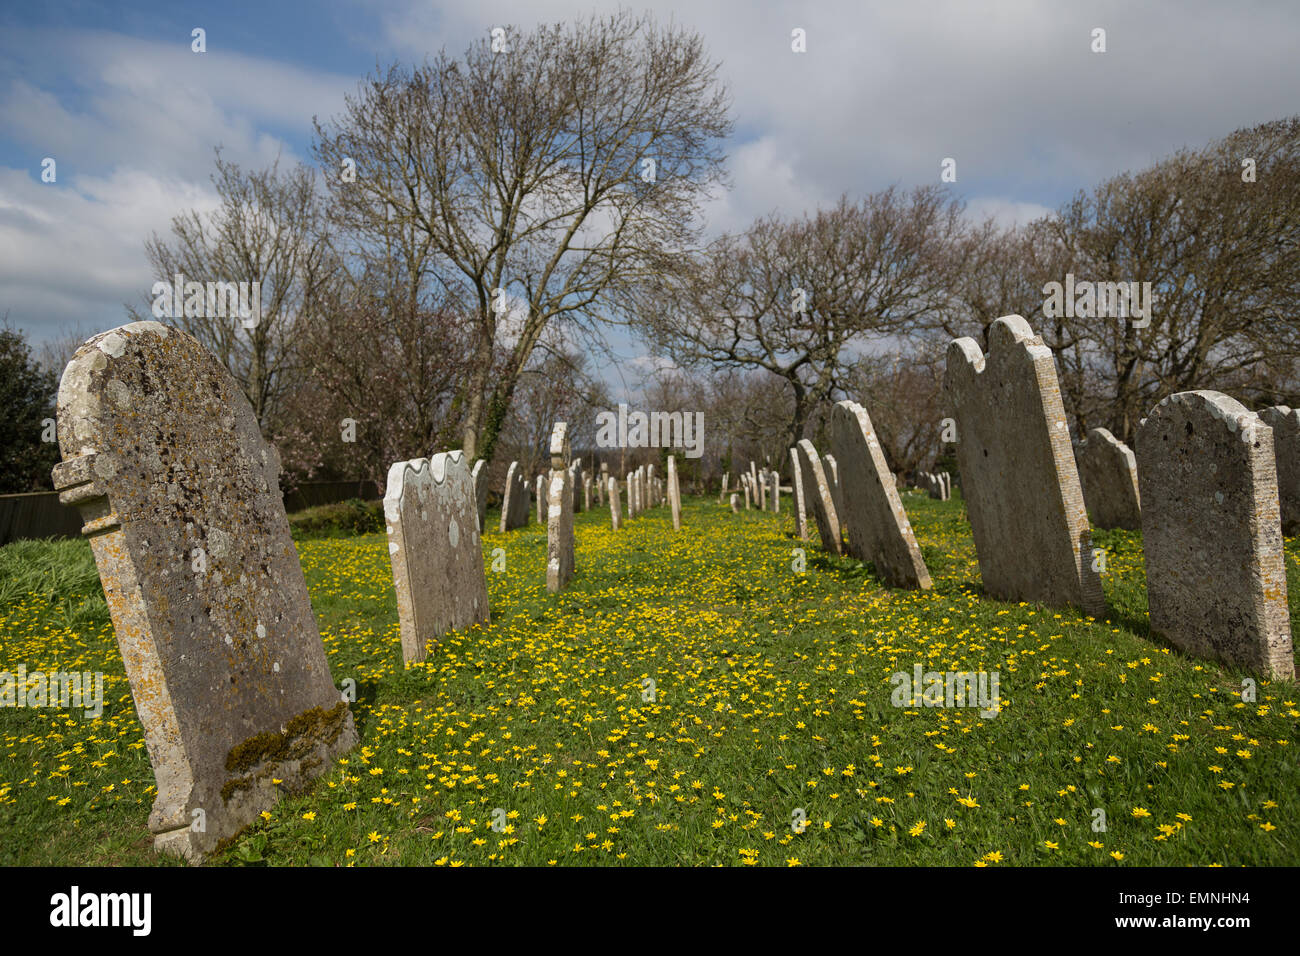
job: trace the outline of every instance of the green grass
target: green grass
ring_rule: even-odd
[[[284,799],[214,864],[483,865],[703,864],[1022,865],[1275,865],[1297,863],[1296,686],[1260,681],[1256,703],[1241,701],[1242,674],[1184,656],[1148,636],[1140,534],[1094,532],[1107,553],[1108,619],[985,598],[961,501],[936,502],[914,493],[904,498],[936,586],[928,593],[883,588],[869,565],[832,558],[791,538],[791,515],[732,514],[712,498],[686,501],[683,530],[674,534],[665,508],[638,516],[614,534],[603,509],[576,517],[579,574],[560,596],[545,591],[545,532],[541,525],[484,537],[485,564],[503,547],[507,569],[487,575],[493,622],[444,640],[421,666],[403,667],[384,535],[300,540],[298,548],[336,683],[352,677],[361,692],[354,711],[363,740],[303,796]],[[147,829],[153,778],[87,544],[23,542],[0,549],[0,668],[104,670],[107,683],[105,713],[98,721],[58,710],[0,709],[0,862],[8,864],[157,864]],[[965,708],[894,708],[890,675],[917,663],[929,670],[999,671],[1002,710],[989,720]],[[1300,548],[1287,540],[1292,615],[1300,592]],[[806,573],[792,571],[795,547],[807,547]],[[1093,831],[1096,809],[1106,812],[1106,832]],[[498,807],[509,830],[491,828]],[[809,826],[792,832],[800,811]]]

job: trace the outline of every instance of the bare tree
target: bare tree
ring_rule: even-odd
[[[470,457],[490,457],[514,390],[549,324],[582,325],[599,320],[604,296],[645,270],[648,252],[689,244],[697,234],[696,202],[723,179],[720,140],[730,132],[726,95],[698,35],[625,12],[568,26],[542,27],[526,35],[512,28],[472,46],[459,61],[443,53],[417,69],[392,68],[369,79],[328,127],[317,122],[317,153],[336,201],[363,236],[377,236],[393,221],[426,240],[432,255],[427,281],[462,285],[474,324],[466,346],[476,359],[462,394],[464,449]],[[354,163],[355,181],[347,182],[340,172]]]

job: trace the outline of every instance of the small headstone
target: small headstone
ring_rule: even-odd
[[[733,493],[731,497],[731,512],[734,516],[740,514],[740,495],[735,494]]]
[[[792,475],[793,506],[795,522],[795,533],[799,540],[808,541],[807,514],[807,503],[805,499],[805,493],[806,485],[803,478],[798,449],[792,446],[789,451],[791,463]]]
[[[574,495],[574,512],[578,513],[589,509],[588,494],[579,495],[579,490],[586,490],[585,476],[581,458],[575,458],[570,466],[570,482]]]
[[[474,481],[459,450],[424,459],[394,463],[388,472],[384,502],[388,547],[395,586],[403,660],[409,662],[425,660],[427,643],[452,630],[460,630],[489,620],[488,599],[474,493]]]
[[[1282,527],[1284,534],[1293,535],[1300,533],[1300,410],[1281,406],[1262,409],[1259,414],[1260,419],[1273,430],[1273,440],[1275,452]]]
[[[1098,571],[1094,569],[1092,544],[1052,354],[1021,316],[1013,315],[996,319],[989,332],[989,354],[985,357],[974,339],[955,339],[948,347],[944,392],[955,417],[958,435],[957,450],[964,497],[986,593],[1004,600],[1075,606],[1097,617],[1106,609]]]
[[[671,511],[674,530],[681,530],[681,502],[679,481],[675,464],[675,456],[667,455],[667,496]]]
[[[1151,631],[1189,653],[1285,680],[1295,677],[1289,617],[1273,433],[1256,415],[1228,396],[1212,391],[1187,391],[1168,396],[1151,411],[1137,433],[1136,452],[1142,504],[1141,517]]]
[[[622,523],[622,513],[618,482],[617,478],[611,476],[607,478],[610,506],[612,529],[617,530],[621,529]]]
[[[287,521],[279,486],[280,462],[276,447],[266,442],[240,385],[210,352],[184,332],[147,320],[95,335],[78,349],[64,372],[58,394],[57,433],[63,460],[52,472],[61,503],[78,507],[91,546],[156,780],[156,796],[149,818],[155,849],[200,860],[278,802],[282,791],[303,790],[357,739],[352,716],[334,684]]]
[[[527,525],[530,512],[528,483],[524,476],[519,461],[512,461],[506,476],[499,529],[502,533]]]
[[[1106,428],[1093,428],[1088,433],[1086,440],[1075,444],[1075,453],[1081,487],[1092,524],[1101,529],[1120,528],[1137,531],[1141,526],[1140,503],[1135,455],[1128,446],[1114,437]]]
[[[836,457],[832,454],[828,454],[822,457],[823,466],[830,489],[833,502],[842,527],[844,523],[844,517],[839,480],[838,463]]]
[[[564,588],[573,576],[575,564],[573,517],[574,492],[572,482],[572,473],[569,468],[570,446],[566,422],[556,422],[553,428],[550,442],[551,470],[547,493],[548,536],[547,587],[553,594]]]
[[[890,474],[886,459],[866,410],[856,402],[842,401],[833,406],[831,418],[831,439],[837,460],[845,463],[840,493],[848,539],[847,554],[859,560],[872,562],[883,580],[895,587],[930,589],[931,581],[900,497],[894,476]]]
[[[546,477],[540,473],[535,480],[535,499],[537,506],[537,523],[542,524],[546,524],[546,501],[547,497],[546,484]]]
[[[591,476],[584,474],[583,479],[583,510],[587,511],[591,510],[592,480]]]
[[[478,527],[480,535],[485,531],[485,524],[488,493],[487,480],[487,462],[483,459],[478,459],[473,466],[471,477],[475,494],[475,499],[478,521]]]
[[[796,446],[799,451],[801,473],[811,477],[808,490],[812,493],[813,514],[818,527],[823,549],[838,556],[844,553],[838,516],[833,501],[829,482],[817,452],[809,439],[801,439]]]

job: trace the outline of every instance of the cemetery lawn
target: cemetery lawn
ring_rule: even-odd
[[[575,516],[578,574],[564,594],[545,592],[545,527],[484,535],[492,624],[446,638],[423,664],[403,669],[388,554],[383,534],[300,541],[298,547],[335,682],[356,681],[359,744],[304,794],[288,796],[211,862],[220,865],[1294,865],[1300,862],[1297,686],[1260,681],[1253,702],[1242,702],[1242,674],[1183,656],[1147,636],[1145,587],[1139,533],[1093,532],[1107,556],[1108,619],[983,598],[972,540],[959,497],[942,503],[911,492],[904,499],[936,587],[930,593],[886,589],[868,565],[828,557],[809,544],[805,574],[793,571],[792,516],[730,511],[712,498],[685,499],[682,532],[673,533],[667,507],[644,513],[613,533],[605,508]],[[0,670],[103,670],[106,682],[104,716],[47,709],[0,709],[0,864],[185,865],[153,855],[147,824],[154,779],[87,542],[21,542],[0,549]],[[926,670],[999,671],[1002,712],[984,720],[976,709],[894,708],[890,675],[918,663]],[[1292,620],[1300,593],[1300,545],[1286,541]],[[504,549],[505,571],[491,571],[496,548]]]

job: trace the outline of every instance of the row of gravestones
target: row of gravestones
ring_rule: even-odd
[[[943,472],[936,474],[921,471],[917,476],[917,482],[915,486],[927,492],[931,499],[946,501],[951,499],[951,477],[949,473]]]
[[[149,821],[156,849],[199,860],[231,839],[286,792],[301,790],[358,740],[348,694],[334,685],[283,506],[278,452],[262,436],[255,415],[237,382],[213,355],[185,332],[151,321],[134,323],[94,336],[76,351],[60,382],[57,416],[61,460],[52,475],[63,504],[78,507],[94,556],[158,786]],[[383,506],[405,660],[420,660],[431,638],[490,619],[480,536],[486,517],[486,464],[480,460],[471,469],[460,450],[392,464]],[[559,591],[574,574],[574,487],[581,481],[588,506],[590,482],[571,458],[566,424],[557,423],[551,437],[547,498],[547,588]],[[528,522],[528,485],[515,462],[508,472],[502,530]],[[677,525],[681,506],[674,461],[670,457],[668,486]],[[661,494],[650,474],[646,494]]]
[[[1293,504],[1300,414],[1282,407],[1255,414],[1220,392],[1188,391],[1164,398],[1138,426],[1136,455],[1103,430],[1094,429],[1074,454],[1051,352],[1021,316],[1006,316],[992,324],[987,357],[971,338],[951,342],[943,390],[957,424],[957,452],[964,496],[986,593],[1005,600],[1076,606],[1089,614],[1102,615],[1106,606],[1091,540],[1088,507],[1101,527],[1140,527],[1143,535],[1151,630],[1185,652],[1282,679],[1295,676],[1282,544],[1283,522],[1300,520]],[[824,549],[875,562],[886,582],[927,588],[929,579],[866,411],[850,401],[834,407],[830,426],[835,454],[844,465],[843,479],[821,461],[807,439],[791,450],[797,534],[807,539],[806,513],[814,515]],[[930,476],[926,486],[932,495],[945,495],[951,486]],[[847,526],[848,546],[841,539],[841,525]]]

